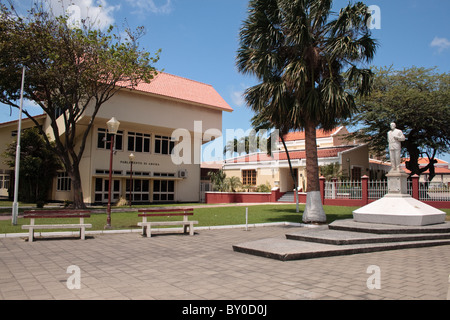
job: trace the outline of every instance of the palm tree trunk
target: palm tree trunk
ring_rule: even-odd
[[[316,125],[310,121],[305,125],[305,136],[306,158],[307,180],[307,201],[305,210],[303,216],[303,222],[308,223],[326,223],[326,216],[323,208],[320,191],[319,171],[317,150],[316,133]]]
[[[294,182],[295,190],[294,192],[296,204],[296,213],[299,213],[299,206],[298,191],[298,187],[297,178],[294,173],[293,167],[292,166],[290,157],[288,149],[287,149],[283,135],[280,136],[280,137],[286,153],[290,170],[290,172]]]

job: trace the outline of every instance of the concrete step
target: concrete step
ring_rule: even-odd
[[[289,193],[285,193],[278,201],[279,202],[295,202],[295,196],[293,192],[287,192]]]
[[[438,240],[416,241],[397,242],[385,243],[356,244],[346,245],[335,245],[275,238],[270,238],[239,244],[233,246],[234,251],[284,261],[336,256],[375,252],[382,251],[425,247],[446,245],[450,245],[450,240]]]
[[[327,228],[322,230],[305,229],[307,228],[298,231],[286,234],[286,238],[290,240],[306,241],[327,244],[338,245],[361,244],[380,243],[401,242],[412,241],[435,240],[450,239],[450,233],[441,233],[433,234],[435,233],[411,234],[374,234],[359,232],[343,231],[331,230]]]
[[[245,253],[284,261],[353,254],[402,249],[446,245],[450,245],[450,221],[439,225],[423,226],[404,226],[360,223],[350,219],[336,221],[327,226],[321,226],[314,228],[300,228],[286,233],[284,237],[264,239],[233,245],[233,251]]]
[[[381,234],[404,234],[427,233],[450,233],[450,220],[443,223],[425,226],[404,226],[385,224],[365,223],[361,222],[357,222],[352,219],[344,219],[342,220],[337,220],[328,225],[329,229],[334,230],[359,232]]]

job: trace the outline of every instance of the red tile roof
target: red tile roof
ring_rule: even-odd
[[[435,167],[435,174],[450,174],[450,170],[449,168],[441,167]],[[403,167],[402,168],[406,173],[410,174],[411,171]],[[422,173],[424,174],[429,174],[429,170],[428,170],[424,172]]]
[[[275,153],[273,157],[268,155],[265,153],[258,153],[230,159],[226,160],[226,164],[235,163],[260,162],[278,160],[287,160],[287,155],[285,151],[280,151]],[[353,148],[356,146],[341,146],[343,147],[321,148],[317,150],[318,154],[318,158],[327,158],[338,157],[339,153]],[[306,151],[302,150],[297,151],[290,151],[289,154],[291,160],[306,159]]]
[[[286,141],[305,140],[305,132],[303,131],[294,131],[296,132],[291,132],[285,135],[284,138],[285,142]],[[344,127],[339,127],[329,131],[325,131],[321,129],[317,129],[316,132],[316,138],[319,138],[330,137],[338,132],[339,130],[343,128]]]
[[[435,158],[437,162],[436,164],[435,162],[435,173],[438,174],[450,174],[450,170],[449,163],[443,160]],[[428,158],[419,158],[418,163],[421,168],[425,167],[429,162]],[[405,162],[410,160],[408,159],[410,158],[406,158],[402,159],[402,164],[401,168],[407,173],[409,174],[410,170],[406,169]],[[429,174],[429,170],[428,170],[422,173],[426,174]]]
[[[233,110],[211,85],[162,72],[159,72],[150,83],[141,83],[133,89],[136,90],[156,95],[189,102],[219,109],[223,111],[232,112]]]
[[[429,162],[428,158],[419,158],[418,162],[420,166],[421,165],[428,165]],[[445,161],[437,158],[434,159],[437,161],[437,164],[447,164],[448,166],[448,162]],[[402,161],[402,163],[405,163],[411,159],[407,158],[403,158]]]

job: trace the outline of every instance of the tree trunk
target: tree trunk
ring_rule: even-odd
[[[436,150],[434,150],[433,155],[428,157],[429,163],[424,167],[420,167],[419,160],[421,155],[419,147],[415,144],[408,141],[404,144],[406,144],[406,148],[410,156],[410,160],[405,163],[406,168],[411,172],[410,177],[414,175],[421,175],[428,170],[429,170],[428,182],[432,181],[435,176],[435,167],[434,165],[438,162],[435,160]]]
[[[281,135],[280,138],[284,147],[287,157],[291,175],[293,179],[295,188],[294,194],[296,203],[296,213],[299,213],[298,185],[297,178],[294,173],[294,171],[291,162],[290,156],[287,148],[285,142],[283,135]]]
[[[316,131],[316,125],[312,122],[308,122],[305,127],[305,136],[306,158],[307,180],[307,201],[305,210],[303,216],[303,222],[308,223],[326,223],[326,216],[323,208],[320,190],[319,171],[317,150]]]
[[[81,175],[80,177],[79,167],[75,165],[73,165],[71,170],[67,171],[71,179],[71,183],[73,194],[73,208],[76,209],[86,209],[86,204],[85,206],[84,199],[82,190]]]

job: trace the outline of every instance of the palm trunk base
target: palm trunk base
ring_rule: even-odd
[[[303,218],[302,219],[304,223],[326,223],[326,215],[323,208],[322,202],[321,195],[320,191],[312,191],[307,193],[307,197],[305,210],[303,214]]]

